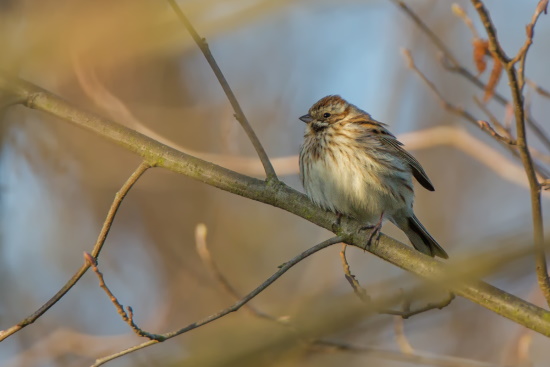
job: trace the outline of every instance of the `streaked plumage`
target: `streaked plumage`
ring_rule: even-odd
[[[327,210],[347,215],[369,224],[378,223],[383,212],[383,219],[388,219],[405,232],[416,249],[430,256],[449,257],[413,214],[413,207],[414,194],[412,180],[413,175],[421,185],[432,192],[434,188],[419,162],[403,148],[401,143],[386,129],[386,125],[375,120],[367,113],[337,96],[326,96],[311,107],[308,114],[300,118],[307,126],[300,154],[300,169],[301,179],[307,194],[314,203]]]

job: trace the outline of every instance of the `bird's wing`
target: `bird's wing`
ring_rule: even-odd
[[[375,136],[387,150],[404,160],[411,168],[413,175],[420,184],[429,191],[435,191],[433,185],[419,162],[409,153],[402,147],[402,143],[396,139],[396,137],[387,130],[385,126],[387,125],[371,118],[370,115],[366,114],[369,118],[365,118],[361,117],[351,121],[353,123],[360,124],[370,131],[371,134]]]
[[[412,170],[413,175],[420,184],[425,188],[430,191],[434,191],[433,185],[419,162],[409,153],[401,146],[404,145],[392,136],[379,136],[380,141],[394,153],[408,163]]]

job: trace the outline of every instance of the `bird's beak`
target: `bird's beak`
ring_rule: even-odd
[[[302,121],[306,123],[308,123],[314,120],[312,116],[309,114],[307,114],[302,116],[299,119]]]

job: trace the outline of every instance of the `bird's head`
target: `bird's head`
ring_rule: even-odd
[[[361,114],[367,114],[337,95],[331,95],[323,98],[316,102],[309,110],[308,114],[300,117],[300,120],[306,123],[317,132],[330,126]]]

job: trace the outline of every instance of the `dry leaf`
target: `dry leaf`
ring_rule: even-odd
[[[485,60],[488,49],[488,41],[478,38],[474,38],[473,42],[473,56],[475,65],[479,73],[480,74],[484,72],[486,68],[486,62]]]
[[[484,103],[491,99],[494,94],[494,91],[499,81],[502,74],[503,66],[499,59],[494,55],[492,55],[493,63],[493,68],[488,82],[485,89],[485,93],[483,99]]]

